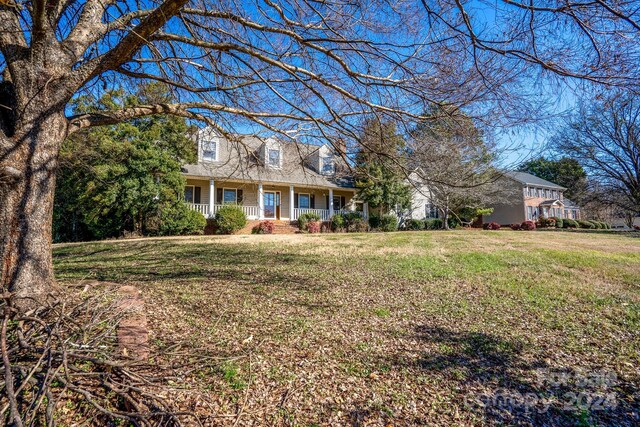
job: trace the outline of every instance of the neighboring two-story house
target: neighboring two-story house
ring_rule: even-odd
[[[302,214],[312,212],[318,214],[323,221],[329,220],[335,213],[343,211],[356,211],[367,217],[367,205],[354,199],[356,191],[354,181],[344,160],[344,153],[339,153],[327,144],[321,146],[299,143],[285,142],[270,138],[264,139],[253,136],[239,136],[231,140],[221,136],[208,127],[199,131],[197,136],[198,148],[198,164],[183,166],[183,173],[187,180],[185,198],[192,208],[200,212],[207,218],[213,217],[221,205],[228,204],[240,204],[248,219],[295,220]]]
[[[516,172],[510,171],[504,173],[500,180],[501,185],[510,186],[514,189],[513,194],[502,203],[493,205],[494,212],[484,218],[484,222],[496,222],[504,225],[518,223],[528,220],[535,221],[541,217],[554,217],[574,219],[580,219],[580,208],[564,196],[565,188],[525,172]]]

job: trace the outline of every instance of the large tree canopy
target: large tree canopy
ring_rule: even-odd
[[[478,118],[491,110],[491,120],[529,118],[534,110],[539,80],[533,85],[531,78],[554,76],[635,88],[640,80],[637,10],[635,1],[556,2],[499,0],[495,2],[424,1],[271,1],[174,0],[133,2],[120,0],[7,0],[0,3],[0,201],[0,285],[22,299],[41,296],[53,282],[50,253],[52,204],[58,153],[62,142],[69,134],[90,126],[107,125],[148,115],[169,114],[200,120],[225,131],[253,132],[257,127],[289,137],[326,139],[336,133],[357,139],[354,116],[367,112],[413,121],[432,104],[444,102],[470,109]],[[163,82],[174,90],[175,101],[69,115],[68,102],[84,92],[100,93],[115,83],[125,86],[138,80]]]
[[[569,119],[554,138],[553,143],[558,151],[571,156],[581,163],[597,187],[596,195],[603,201],[618,208],[623,213],[633,216],[640,213],[640,97],[627,93],[618,93],[609,97],[598,99],[584,106]]]
[[[89,240],[120,236],[126,233],[166,235],[202,232],[207,223],[201,214],[188,209],[183,198],[186,181],[181,172],[182,164],[196,162],[196,148],[184,118],[169,116],[147,116],[129,122],[88,129],[73,135],[65,141],[61,150],[54,206],[54,240],[61,241]],[[122,91],[109,91],[99,99],[81,97],[74,106],[76,112],[89,112],[101,109],[108,105],[133,106],[152,100],[171,99],[160,84],[143,85],[136,95],[123,96]]]

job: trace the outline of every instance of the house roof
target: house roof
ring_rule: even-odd
[[[563,202],[566,208],[578,208],[578,205],[569,199],[564,197]]]
[[[322,175],[309,166],[312,155],[321,149],[321,146],[307,144],[278,141],[282,149],[282,168],[275,168],[264,166],[259,159],[258,152],[265,140],[252,136],[242,136],[238,142],[229,144],[230,151],[227,158],[214,162],[202,161],[197,164],[183,166],[182,170],[185,175],[195,177],[203,177],[224,180],[231,180],[292,184],[302,186],[351,189],[356,187],[352,176],[348,171],[345,165],[336,168],[336,173],[332,175]]]
[[[547,187],[548,188],[552,188],[564,190],[565,188],[554,183],[543,179],[531,174],[525,172],[515,171],[507,171],[503,173],[508,177],[516,181],[526,185]]]
[[[546,200],[540,203],[541,206],[547,206],[560,205],[564,205],[563,201],[556,199],[549,199],[551,200]]]

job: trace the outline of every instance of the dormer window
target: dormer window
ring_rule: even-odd
[[[334,174],[335,172],[335,164],[334,160],[332,156],[327,156],[322,158],[322,173],[327,175]]]
[[[204,161],[218,161],[218,142],[214,140],[202,140],[202,157]]]
[[[281,159],[280,150],[278,149],[268,149],[268,164],[270,167],[279,168],[281,165]]]

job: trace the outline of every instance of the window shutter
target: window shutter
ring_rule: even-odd
[[[194,197],[194,203],[196,204],[200,204],[201,202],[201,187],[196,186],[195,188]]]
[[[329,197],[327,194],[325,197],[325,203],[326,209],[329,209],[330,204],[329,206],[330,200],[329,202]]]
[[[216,191],[216,204],[223,204],[223,189],[221,188],[217,188]]]
[[[294,193],[294,208],[298,209],[297,208],[299,207],[298,198],[298,193]]]
[[[343,209],[346,205],[346,200],[345,196],[340,196],[340,209]]]
[[[243,191],[242,189],[238,189],[237,192],[237,204],[240,205],[243,203]]]
[[[310,207],[311,209],[315,209],[315,196],[316,195],[312,194],[310,196]]]

